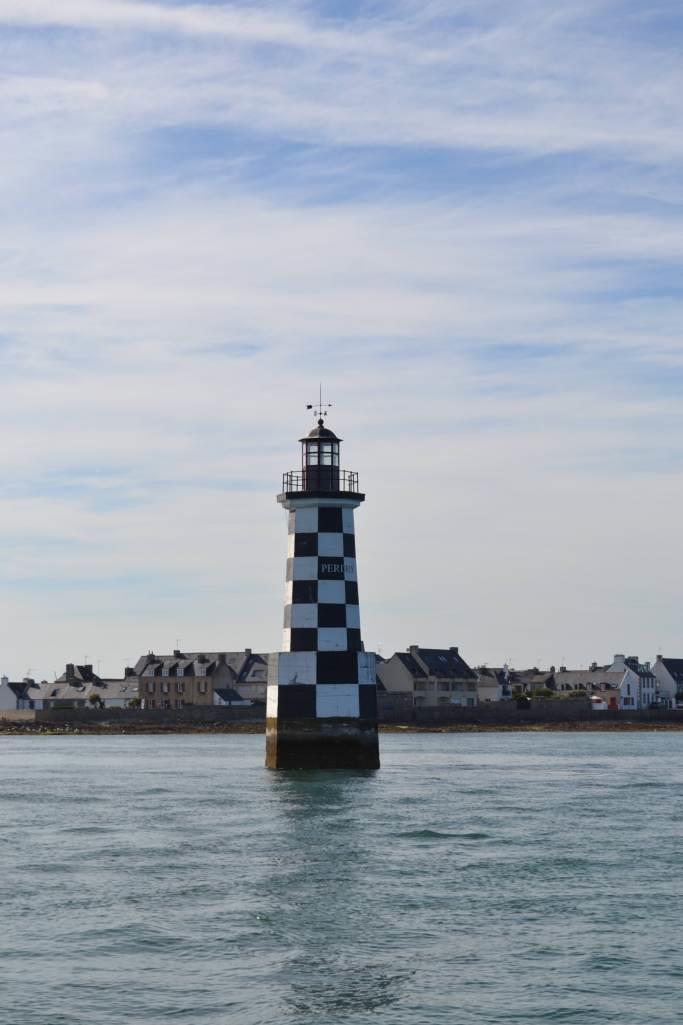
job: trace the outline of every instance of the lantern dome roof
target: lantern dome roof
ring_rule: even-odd
[[[312,429],[308,435],[300,439],[300,441],[313,440],[320,439],[318,440],[340,441],[342,440],[335,435],[335,433],[325,426],[323,420],[319,419],[316,427]]]

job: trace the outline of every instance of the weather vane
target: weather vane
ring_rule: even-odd
[[[319,401],[317,405],[311,404],[307,404],[306,408],[313,411],[314,417],[318,418],[322,421],[328,414],[329,408],[332,408],[332,403],[323,403],[322,396],[322,385],[319,386]]]

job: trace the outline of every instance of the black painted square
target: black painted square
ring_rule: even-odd
[[[313,628],[292,628],[290,634],[290,651],[315,651],[317,648],[317,629]]]
[[[357,605],[359,603],[358,592],[358,586],[357,582],[351,581],[347,581],[345,585],[346,598],[345,599],[347,604],[353,604]]]
[[[355,535],[346,533],[343,535],[344,553],[344,557],[356,557],[355,539]]]
[[[334,507],[320,506],[318,513],[318,528],[319,532],[330,533],[343,533],[342,509],[338,507]]]
[[[294,553],[294,557],[314,556],[318,554],[318,537],[317,533],[295,533]]]
[[[360,629],[354,628],[349,628],[347,631],[347,649],[352,652],[357,652],[362,650],[361,635]]]
[[[331,579],[344,579],[344,559],[341,557],[318,556],[318,580]]]
[[[360,718],[377,719],[377,689],[375,685],[360,685],[358,689],[359,691],[359,714]]]
[[[278,687],[278,720],[309,718],[316,718],[316,688],[312,685],[292,684]]]
[[[317,672],[316,677],[318,684],[336,684],[345,683],[349,684],[358,682],[358,658],[356,653],[350,651],[336,652],[317,652]]]
[[[317,603],[318,597],[318,580],[302,580],[293,582],[292,591],[292,600],[293,604],[313,604]]]
[[[334,604],[322,603],[318,605],[318,627],[346,627],[346,608],[345,604]]]

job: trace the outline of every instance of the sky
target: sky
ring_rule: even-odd
[[[68,662],[87,662],[113,676],[146,651],[279,649],[287,521],[275,499],[283,471],[296,467],[320,381],[332,406],[328,423],[343,439],[342,464],[358,472],[367,500],[356,514],[362,625],[366,647],[387,656],[412,644],[459,648],[470,664],[581,667],[623,654],[683,656],[680,604],[683,443],[683,63],[683,13],[677,0],[336,0],[190,4],[175,0],[0,0],[0,672],[51,679]]]

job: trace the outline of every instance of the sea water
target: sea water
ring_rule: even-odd
[[[1,737],[0,742],[0,1021],[5,1025],[434,1025],[576,1022],[580,1025],[673,1025],[683,1014],[681,951],[681,784],[683,780],[683,733],[551,733],[383,735],[381,771],[367,774],[265,771],[263,737],[231,735]]]

